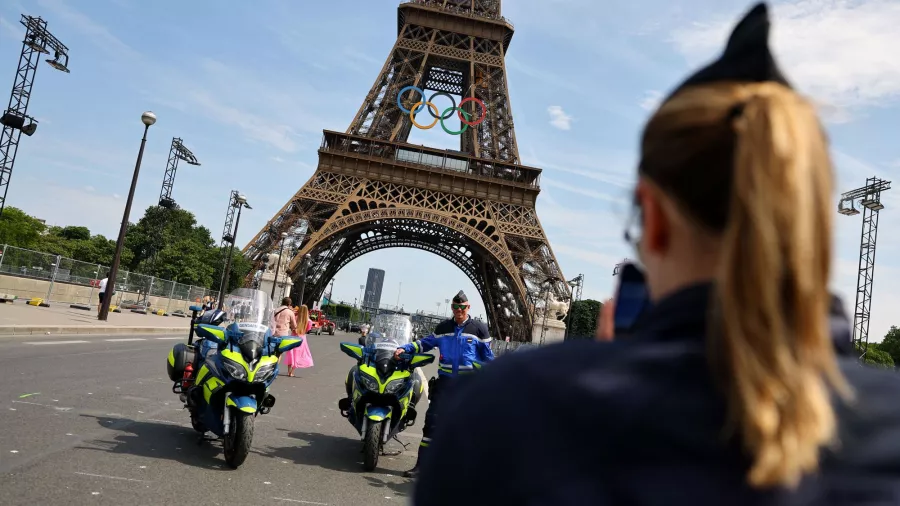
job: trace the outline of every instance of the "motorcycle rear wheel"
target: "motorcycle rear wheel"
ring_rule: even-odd
[[[367,428],[364,443],[364,469],[368,472],[373,471],[377,466],[381,449],[381,441],[382,437],[383,423],[372,423],[371,421]]]
[[[234,408],[228,408],[232,410],[231,415],[231,426],[229,431],[224,440],[224,451],[226,463],[232,468],[236,469],[243,464],[249,453],[252,441],[254,429],[254,419],[253,414],[243,412]]]

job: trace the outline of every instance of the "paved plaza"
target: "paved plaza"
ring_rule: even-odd
[[[399,438],[410,447],[398,457],[382,457],[375,472],[365,473],[362,468],[359,437],[337,410],[337,401],[344,393],[343,381],[353,361],[339,351],[338,342],[355,340],[355,336],[340,332],[335,336],[311,336],[309,341],[316,367],[298,371],[295,378],[280,376],[271,389],[278,401],[271,413],[257,418],[251,454],[240,468],[232,471],[224,462],[221,445],[206,443],[198,446],[196,434],[190,427],[187,413],[173,392],[165,371],[166,353],[184,334],[156,335],[1,336],[4,352],[0,357],[0,427],[0,485],[4,504],[81,505],[165,505],[200,500],[204,504],[301,504],[305,505],[408,504],[412,483],[401,475],[414,464],[421,428],[417,423]],[[65,319],[65,310],[60,313],[29,307],[25,309]],[[181,319],[134,315],[155,322]],[[10,314],[8,306],[0,306],[0,317]],[[397,442],[390,442],[388,450],[401,449]],[[429,377],[435,373],[433,365],[425,370]]]
[[[0,340],[4,335],[17,334],[69,334],[126,333],[132,334],[188,332],[190,317],[183,318],[175,316],[160,316],[152,314],[140,314],[125,310],[120,313],[110,312],[106,322],[97,320],[96,306],[88,310],[70,309],[70,304],[52,302],[50,307],[41,307],[25,304],[23,300],[18,300],[13,303],[0,303]]]

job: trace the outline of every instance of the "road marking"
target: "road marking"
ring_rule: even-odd
[[[47,345],[70,344],[76,344],[89,343],[89,341],[79,340],[72,340],[68,341],[51,341],[29,342],[25,342],[22,344],[37,345]]]
[[[26,401],[11,400],[10,402],[14,403],[32,405],[51,408],[60,411],[69,411],[73,409],[72,407],[63,407],[32,402]]]
[[[106,339],[103,341],[110,342],[125,342],[140,341],[144,341],[147,339],[141,338],[121,338],[119,339]]]
[[[315,502],[299,500],[282,498],[272,497],[271,500],[283,501],[301,504],[305,504],[323,506],[328,506],[328,504],[326,503]]]
[[[134,479],[130,478],[119,477],[106,475],[95,474],[80,472],[74,472],[74,474],[78,475],[109,479],[116,480],[128,481],[137,482],[142,482],[146,483],[147,480]]]

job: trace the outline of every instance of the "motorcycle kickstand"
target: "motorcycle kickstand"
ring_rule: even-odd
[[[391,457],[400,455],[408,448],[408,444],[404,444],[403,442],[399,440],[397,436],[394,436],[392,439],[394,440],[402,446],[403,446],[404,450],[388,452],[386,452],[383,447],[381,453],[383,456],[387,456]]]
[[[204,434],[199,437],[197,442],[197,446],[201,446],[205,442],[217,442],[221,439],[216,436],[207,436],[205,432]]]

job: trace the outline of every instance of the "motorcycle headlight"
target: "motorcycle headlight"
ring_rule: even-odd
[[[403,391],[407,384],[407,379],[398,379],[392,381],[387,385],[385,389],[385,393],[392,394],[397,394]]]
[[[244,366],[231,359],[223,357],[222,362],[223,368],[228,375],[235,379],[240,380],[246,380],[247,376],[247,371]]]
[[[359,377],[361,382],[365,389],[376,392],[379,392],[379,385],[377,381],[373,378],[368,375],[363,373],[359,373]]]
[[[267,381],[271,378],[274,373],[276,368],[276,364],[268,364],[258,369],[254,376],[254,382],[263,383]]]

